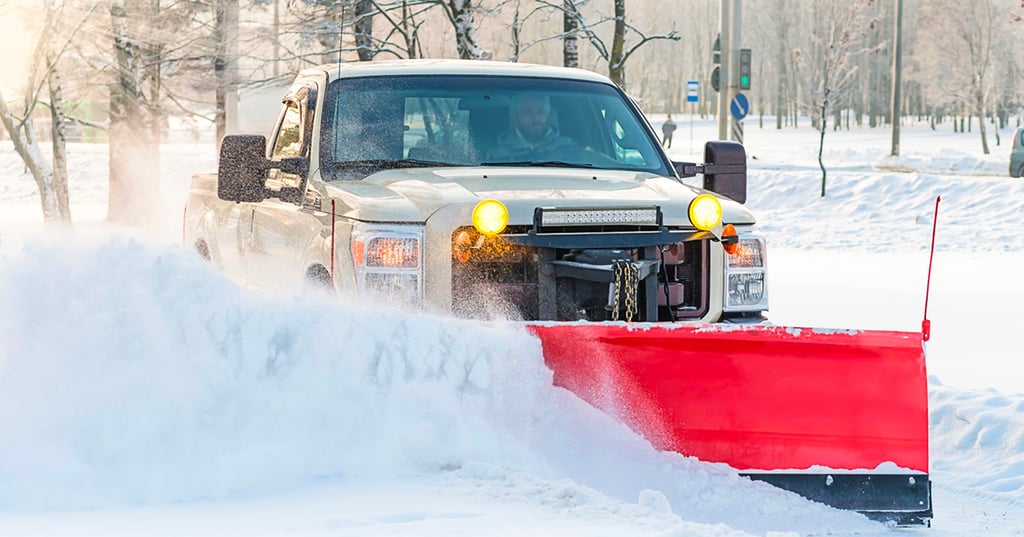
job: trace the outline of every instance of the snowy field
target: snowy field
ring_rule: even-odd
[[[515,326],[408,315],[351,302],[269,298],[238,288],[179,245],[182,203],[191,173],[216,169],[212,145],[167,144],[161,156],[164,226],[144,231],[115,229],[102,223],[106,208],[106,146],[72,145],[70,151],[74,231],[43,233],[35,185],[7,142],[0,142],[0,424],[0,536],[104,535],[335,536],[489,535],[688,536],[919,535],[923,536],[1024,535],[1024,351],[1016,339],[1017,305],[1024,303],[1024,180],[1007,177],[1009,129],[991,155],[982,156],[977,134],[955,134],[950,126],[905,125],[899,158],[888,158],[889,130],[829,131],[823,159],[829,168],[828,196],[821,199],[816,134],[806,122],[798,129],[759,129],[748,120],[746,146],[751,159],[749,206],[758,216],[769,238],[771,319],[781,325],[920,330],[935,198],[941,196],[929,313],[934,337],[928,344],[935,519],[931,529],[892,529],[738,477],[728,468],[653,450],[641,438],[552,385],[535,340]],[[695,119],[691,146],[689,117],[679,116],[672,156],[698,162],[703,141],[717,132],[709,120]]]

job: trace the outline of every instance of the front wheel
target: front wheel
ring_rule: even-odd
[[[303,291],[314,294],[327,293],[333,289],[333,279],[328,269],[321,265],[317,265],[309,268],[306,272],[303,284]]]

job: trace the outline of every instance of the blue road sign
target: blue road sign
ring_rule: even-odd
[[[687,82],[687,102],[698,102],[699,94],[699,81],[691,80]]]
[[[737,120],[741,120],[749,113],[749,103],[747,98],[742,93],[738,93],[730,100],[730,111],[733,117]]]

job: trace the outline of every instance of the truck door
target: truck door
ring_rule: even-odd
[[[275,291],[293,291],[302,284],[306,267],[302,266],[306,247],[321,228],[315,217],[320,208],[306,202],[307,178],[272,169],[267,172],[266,188],[281,194],[254,205],[246,259],[249,286]],[[282,111],[269,144],[269,158],[276,161],[286,157],[310,157],[310,151],[316,90],[314,85],[292,87],[284,99]]]

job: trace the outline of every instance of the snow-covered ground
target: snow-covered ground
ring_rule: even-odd
[[[104,226],[106,146],[73,145],[70,149],[75,230],[43,233],[33,182],[7,142],[0,143],[0,488],[0,536],[103,535],[560,535],[757,536],[914,534],[940,536],[1024,534],[1024,352],[1016,341],[1016,305],[1024,302],[1019,268],[1024,266],[1024,180],[1007,178],[1009,129],[991,156],[982,156],[978,136],[911,124],[904,126],[900,158],[888,158],[889,131],[862,129],[827,133],[828,196],[821,198],[816,133],[809,127],[760,130],[749,120],[746,131],[751,170],[749,202],[769,235],[771,320],[782,325],[920,330],[935,198],[942,195],[929,313],[934,336],[928,346],[935,517],[932,529],[894,530],[738,477],[728,468],[653,450],[642,439],[552,384],[535,341],[516,326],[409,315],[353,302],[266,297],[238,288],[179,245],[181,206],[191,172],[214,170],[216,158],[210,145],[168,144],[161,155],[165,226],[141,233]],[[688,117],[678,118],[673,157],[692,160],[716,127],[697,118],[691,147]]]

